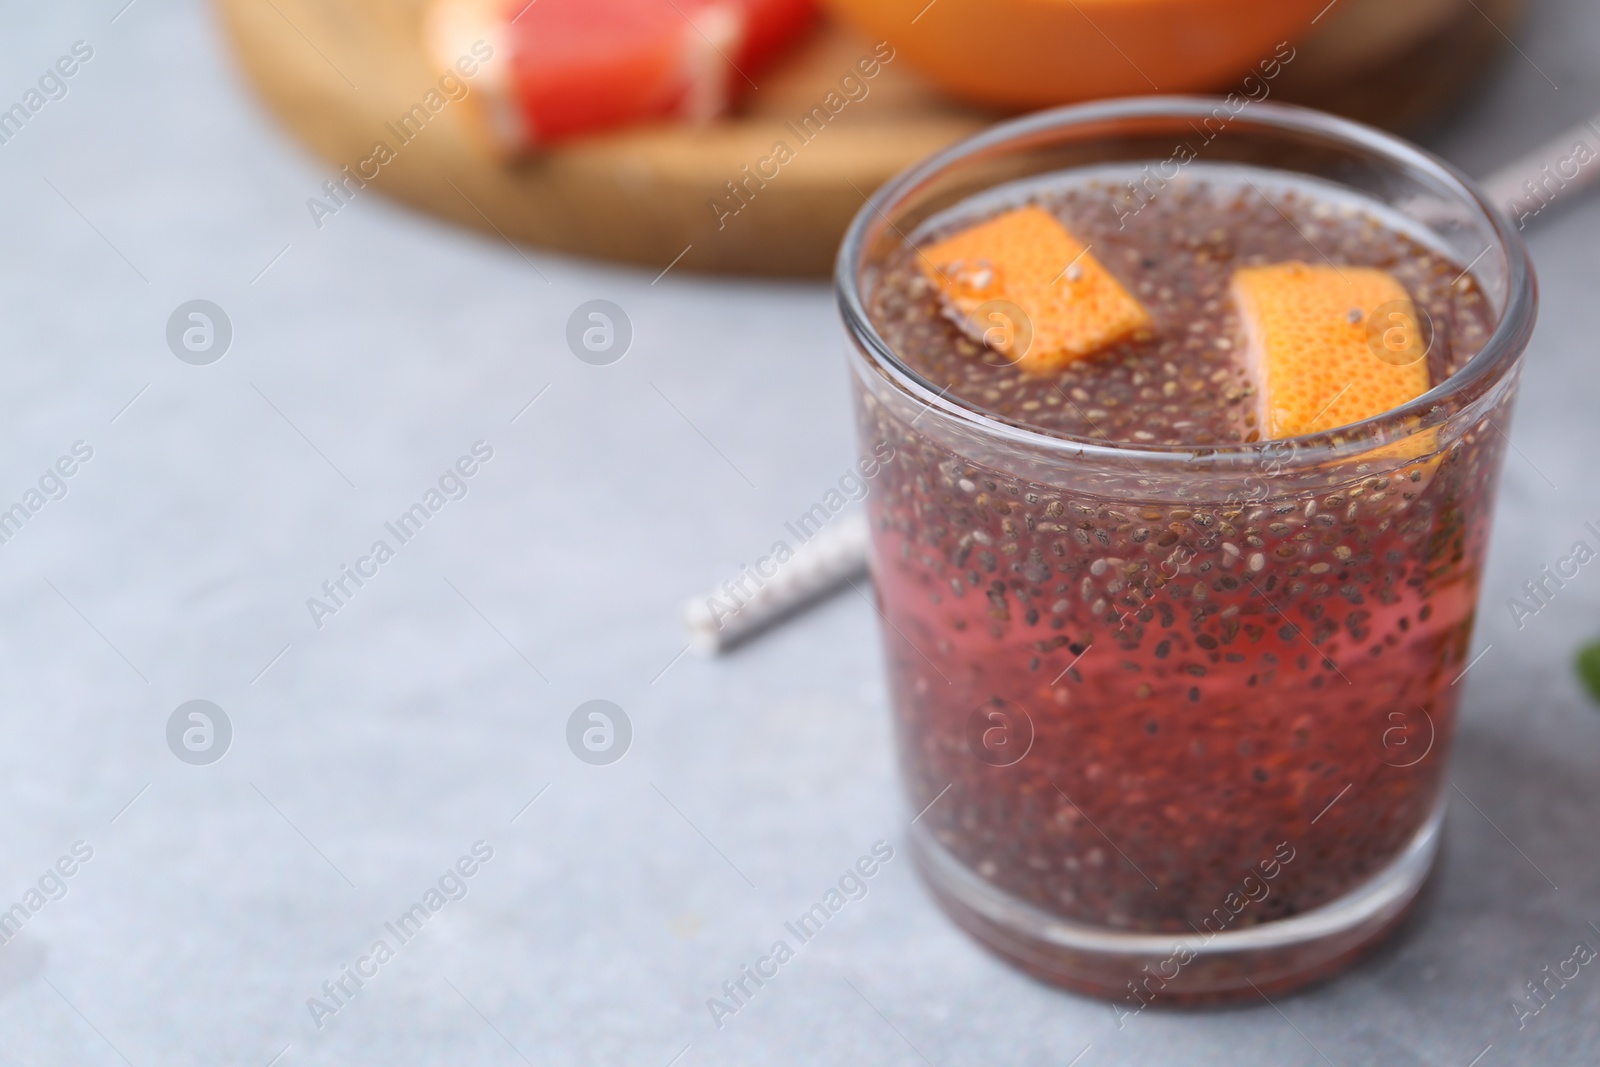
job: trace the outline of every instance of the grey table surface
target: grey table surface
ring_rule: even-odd
[[[212,13],[196,0],[5,3],[0,99],[20,98],[78,40],[94,55],[0,152],[0,498],[9,507],[80,440],[94,453],[1,550],[0,906],[41,904],[0,954],[0,1063],[11,1064],[808,1064],[1593,1064],[1600,1055],[1600,970],[1590,965],[1521,1029],[1510,998],[1580,941],[1600,945],[1600,873],[1595,862],[1600,722],[1569,669],[1575,645],[1600,630],[1600,574],[1587,570],[1519,631],[1504,601],[1600,518],[1595,482],[1598,199],[1531,234],[1545,300],[1513,435],[1477,641],[1487,652],[1468,676],[1441,879],[1404,935],[1341,978],[1298,996],[1211,1014],[1146,1012],[1120,1030],[1107,1007],[1026,980],[974,946],[936,911],[908,864],[873,610],[849,591],[736,655],[712,662],[682,655],[681,602],[763,551],[854,459],[841,335],[827,289],[622,270],[511,249],[365,195],[318,230],[304,205],[329,175],[258,108],[222,48]],[[1479,173],[1600,108],[1600,8],[1583,0],[1543,0],[1475,97],[1428,143]],[[705,1004],[878,839],[897,853],[849,908],[719,1030]],[[494,450],[466,487],[318,627],[306,605],[479,440]],[[575,360],[563,338],[573,308],[598,297],[625,307],[635,335],[626,359],[604,368]],[[635,732],[625,759],[599,768],[575,759],[564,738],[572,709],[599,697],[624,707]],[[192,367],[167,350],[165,325],[176,306],[202,296],[226,309],[234,339],[220,362]],[[179,704],[203,697],[224,709],[234,732],[225,759],[193,767],[168,751],[167,722]],[[490,857],[405,945],[386,930],[479,842]],[[319,1014],[307,1005],[383,937],[398,949],[363,985]],[[75,847],[93,855],[59,881],[46,873]]]

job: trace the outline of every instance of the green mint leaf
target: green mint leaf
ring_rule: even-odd
[[[1580,678],[1595,701],[1600,703],[1600,641],[1595,641],[1582,648],[1578,655],[1576,665]]]

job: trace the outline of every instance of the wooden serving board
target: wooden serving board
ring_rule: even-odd
[[[466,226],[538,247],[632,263],[656,272],[667,267],[746,274],[820,276],[830,272],[839,238],[867,195],[902,168],[1001,117],[951,103],[934,92],[902,61],[885,65],[864,99],[851,103],[816,137],[803,145],[786,123],[810,110],[873,45],[827,24],[777,68],[762,74],[739,115],[699,128],[656,126],[595,137],[510,165],[487,151],[468,110],[473,100],[449,104],[403,146],[388,127],[436,86],[440,75],[423,51],[420,29],[425,0],[216,0],[245,72],[276,116],[334,170],[369,159],[378,140],[394,151],[370,185],[392,198]],[[1277,81],[1275,98],[1311,104],[1390,127],[1404,128],[1435,112],[1469,86],[1510,30],[1524,0],[1338,0]],[[794,157],[732,218],[710,206],[745,168],[770,157],[778,140],[792,148]]]

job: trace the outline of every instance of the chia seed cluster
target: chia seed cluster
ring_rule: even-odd
[[[960,453],[860,381],[857,392],[862,441],[892,443],[898,457],[869,501],[901,760],[911,797],[934,840],[1000,892],[1068,919],[1125,931],[1193,932],[1233,891],[1242,871],[1287,841],[1299,857],[1232,929],[1293,915],[1336,899],[1393,861],[1433,813],[1468,648],[1503,438],[1482,420],[1447,441],[1321,478],[1269,477],[1181,505],[1143,490],[1138,479],[1063,467],[1061,478],[1028,480],[993,458]],[[988,359],[943,313],[911,250],[883,268],[866,295],[875,326],[899,356],[937,388],[996,419],[1051,433],[1133,445],[1238,443],[1256,438],[1238,321],[1226,294],[1234,266],[1298,259],[1380,267],[1396,274],[1434,323],[1430,365],[1437,383],[1479,350],[1495,324],[1489,303],[1462,265],[1343,202],[1325,202],[1263,178],[1254,184],[1174,183],[1118,231],[1111,184],[1063,182],[1039,197],[1153,312],[1156,336],[1119,345],[1046,378]],[[1030,748],[1014,763],[977,750],[990,722],[1025,721]],[[1489,418],[1505,418],[1509,390]]]
[[[1439,383],[1480,349],[1494,326],[1493,314],[1475,280],[1460,264],[1348,204],[1319,201],[1298,188],[1183,179],[1164,190],[1121,226],[1114,206],[1127,191],[1102,180],[1054,188],[1036,201],[1059,218],[1151,313],[1157,326],[1152,339],[1125,341],[1050,376],[1031,376],[984,349],[949,319],[914,250],[887,265],[870,294],[869,314],[885,340],[935,387],[996,418],[1051,433],[1129,444],[1200,445],[1258,440],[1253,390],[1243,359],[1242,329],[1228,293],[1235,268],[1290,261],[1374,267],[1392,272],[1433,326],[1429,361],[1432,380]],[[928,242],[983,219],[970,217],[918,237]]]

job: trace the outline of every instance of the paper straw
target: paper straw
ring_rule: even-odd
[[[693,649],[707,655],[719,654],[867,572],[869,548],[869,522],[863,510],[844,513],[796,549],[794,554],[767,578],[744,566],[739,577],[686,604],[685,619]]]
[[[1568,202],[1576,195],[1600,181],[1600,114],[1578,124],[1552,140],[1503,166],[1481,182],[1490,200],[1522,228],[1554,204]]]

